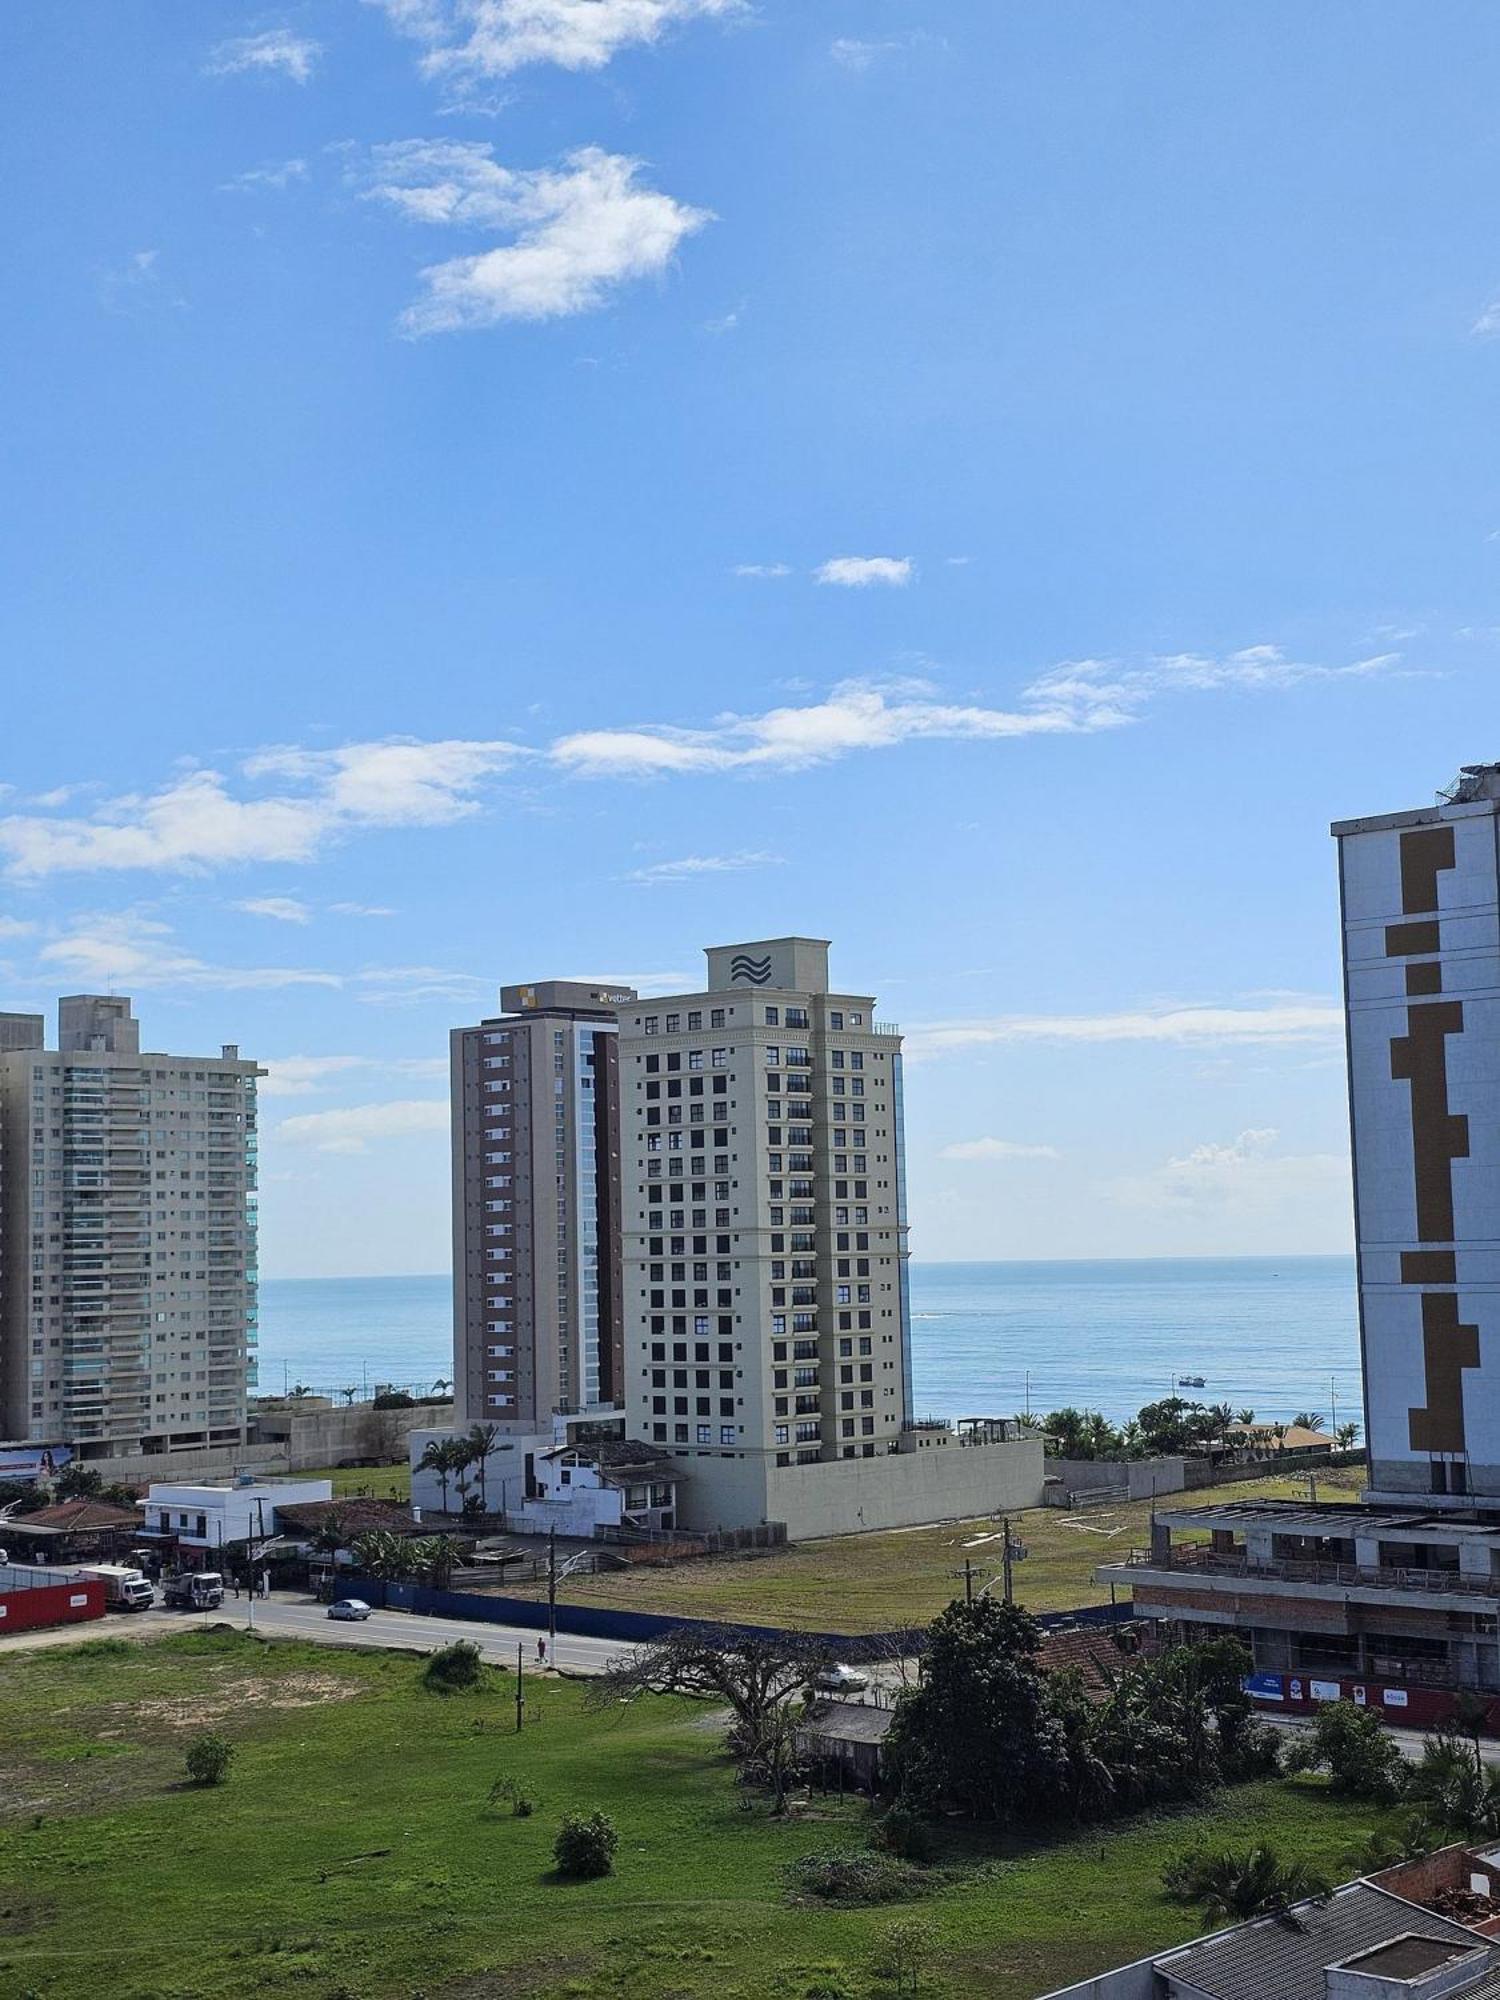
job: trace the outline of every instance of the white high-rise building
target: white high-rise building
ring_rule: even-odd
[[[793,1492],[799,1471],[896,1453],[912,1420],[899,1031],[877,1020],[872,996],[829,991],[826,942],[795,937],[709,949],[707,982],[701,991],[619,1008],[622,1196],[626,1315],[625,1387],[631,1434],[670,1448],[684,1462],[684,1511],[702,1524],[775,1518],[769,1491]]]
[[[1338,823],[1358,1256],[1358,1273],[1371,1498],[1463,1506],[1500,1498],[1500,765],[1469,767],[1433,807]]]
[[[256,1338],[256,1076],[261,1073],[230,1044],[216,1057],[145,1054],[127,998],[77,995],[59,1003],[59,1048],[46,1050],[41,1016],[0,1015],[0,1437],[66,1443],[86,1457],[231,1447],[243,1441]]]

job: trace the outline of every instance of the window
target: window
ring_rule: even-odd
[[[687,1024],[689,1032],[701,1031],[702,1023],[702,1014],[700,1010],[690,1010],[687,1017]]]
[[[735,1426],[731,1424],[721,1424],[720,1429],[720,1444],[726,1446],[735,1444]]]
[[[703,1053],[701,1049],[688,1051],[688,1067],[690,1071],[701,1071],[704,1065],[703,1060]]]
[[[765,1051],[765,1062],[767,1067],[778,1067],[780,1062],[780,1051],[777,1045],[767,1045]]]
[[[721,1008],[715,1008],[710,1010],[710,1028],[719,1029],[725,1027],[725,1010]]]
[[[712,1444],[712,1424],[700,1423],[696,1429],[696,1440],[698,1444],[703,1445]]]
[[[680,1014],[671,1013],[665,1016],[665,1028],[667,1033],[675,1033],[680,1031],[681,1018]]]
[[[722,1070],[728,1068],[729,1052],[727,1048],[719,1047],[713,1049],[711,1053],[711,1067],[716,1070]]]
[[[842,1011],[831,1010],[829,1014],[829,1028],[836,1031],[843,1028],[844,1023]]]
[[[777,1005],[769,1005],[765,1008],[764,1019],[766,1024],[776,1026],[780,1021],[780,1011]]]
[[[648,1035],[655,1035],[659,1029],[659,1017],[649,1016],[644,1019],[644,1032]]]

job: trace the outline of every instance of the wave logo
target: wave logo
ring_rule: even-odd
[[[731,961],[730,976],[732,981],[740,981],[757,986],[764,986],[769,982],[771,971],[770,955],[757,959],[745,953],[737,953]]]

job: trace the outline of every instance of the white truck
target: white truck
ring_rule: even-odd
[[[192,1610],[216,1609],[223,1603],[223,1578],[218,1572],[198,1571],[187,1571],[169,1578],[164,1587],[164,1601],[168,1606]]]
[[[155,1591],[139,1568],[116,1564],[93,1564],[82,1568],[77,1572],[80,1576],[100,1579],[104,1582],[107,1608],[135,1611],[151,1608],[155,1602]]]

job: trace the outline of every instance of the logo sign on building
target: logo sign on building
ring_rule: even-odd
[[[756,959],[746,952],[735,953],[730,963],[730,977],[732,982],[763,986],[768,983],[771,975],[771,960],[769,954]]]
[[[1342,1690],[1340,1682],[1314,1679],[1309,1682],[1309,1692],[1311,1700],[1335,1702],[1341,1699]]]
[[[1258,1699],[1280,1701],[1284,1699],[1280,1675],[1272,1673],[1258,1672],[1246,1676],[1241,1683],[1242,1691]]]
[[[1381,1690],[1381,1701],[1384,1706],[1395,1708],[1404,1708],[1408,1706],[1408,1690],[1397,1688],[1386,1688]]]
[[[1299,1701],[1303,1699],[1304,1689],[1302,1679],[1293,1677],[1288,1684],[1288,1693],[1290,1700]]]

